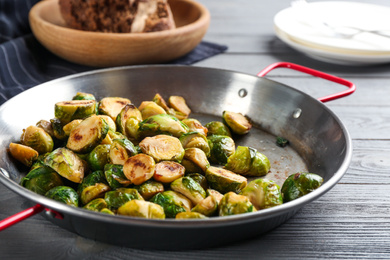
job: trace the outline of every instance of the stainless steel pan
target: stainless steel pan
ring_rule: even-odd
[[[354,84],[342,79],[290,63],[277,63],[268,67],[256,76],[224,70],[184,66],[142,66],[105,69],[66,77],[39,85],[16,96],[0,107],[0,181],[10,189],[37,205],[14,216],[0,222],[0,230],[41,211],[46,218],[55,224],[85,237],[122,246],[170,250],[211,247],[252,237],[273,229],[285,221],[304,205],[321,196],[335,185],[347,170],[352,155],[351,138],[341,121],[320,101],[327,101],[351,94],[355,89]],[[152,99],[156,92],[164,96],[181,95],[186,99],[195,117],[204,123],[214,120],[220,120],[223,110],[230,110],[243,113],[250,117],[256,127],[246,136],[237,140],[237,144],[252,146],[267,155],[271,162],[271,171],[266,177],[274,180],[281,184],[289,174],[306,170],[319,174],[324,178],[324,184],[317,190],[303,197],[276,207],[248,214],[212,218],[205,220],[192,220],[180,221],[172,219],[160,220],[150,220],[102,214],[68,206],[34,193],[20,186],[19,181],[28,171],[14,161],[7,151],[10,142],[14,142],[19,140],[22,129],[42,119],[54,118],[54,102],[70,100],[77,91],[93,93],[98,99],[107,96],[120,96],[130,98],[134,104],[139,105],[141,101]],[[349,90],[318,100],[289,86],[257,76],[263,76],[276,67],[287,67],[331,80],[347,86]],[[283,136],[290,141],[290,147],[282,148],[275,146],[275,136]]]

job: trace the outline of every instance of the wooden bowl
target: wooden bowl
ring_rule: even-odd
[[[62,18],[59,9],[58,0],[46,0],[38,3],[32,8],[29,14],[30,25],[33,33],[39,42],[49,50],[60,57],[69,61],[83,65],[99,67],[107,67],[127,65],[159,63],[167,62],[180,57],[188,53],[192,50],[200,43],[208,28],[210,20],[210,16],[209,12],[203,5],[191,0],[169,0],[176,25],[176,29],[157,32],[143,33],[113,33],[91,32],[67,28],[65,22]]]

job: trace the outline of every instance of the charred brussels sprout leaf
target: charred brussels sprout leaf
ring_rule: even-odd
[[[207,170],[205,176],[207,180],[210,187],[224,194],[230,191],[238,193],[247,185],[247,179],[244,177],[228,170],[216,167],[210,166]]]
[[[86,205],[82,208],[89,210],[97,212],[101,212],[103,209],[107,208],[107,204],[105,200],[102,198],[97,198],[91,201]]]
[[[246,117],[239,113],[232,112],[228,111],[224,111],[222,116],[224,121],[229,127],[232,131],[233,133],[241,135],[246,134],[249,132],[252,127],[252,125]]]
[[[149,136],[153,136],[161,134],[165,134],[174,136],[179,138],[183,134],[188,132],[188,127],[180,121],[175,117],[167,114],[159,114],[150,117],[140,122],[138,130],[138,138],[142,139],[143,138]]]
[[[62,123],[66,124],[75,119],[83,119],[91,115],[96,114],[96,102],[93,100],[70,100],[72,101],[67,101],[59,102],[55,104],[55,117],[59,119]]]
[[[225,168],[236,173],[246,176],[262,176],[267,174],[270,169],[270,163],[267,157],[263,154],[259,153],[256,149],[248,147],[242,146],[238,146],[234,154],[229,157],[225,166]]]
[[[45,166],[40,167],[36,168],[31,171],[22,179],[20,184],[24,187],[38,194],[43,195],[51,189],[58,186],[62,186],[63,183],[60,177],[54,170],[50,168]]]
[[[219,216],[226,216],[240,214],[254,212],[257,210],[255,208],[246,196],[240,195],[235,194],[237,193],[231,192],[227,192],[223,197],[220,203],[219,208]]]
[[[170,191],[165,191],[161,193],[156,194],[150,201],[154,203],[158,204],[163,207],[165,214],[167,218],[175,218],[175,217],[178,213],[183,212],[190,211],[192,206],[192,204],[190,200],[184,196],[179,193],[172,191],[168,190]]]
[[[54,145],[52,137],[44,130],[43,129],[36,126],[29,126],[24,130],[20,140],[22,144],[30,147],[37,151],[40,154],[44,154],[53,150]]]
[[[166,135],[159,135],[151,137],[147,137],[140,142],[139,146],[142,152],[153,157],[156,162],[163,161],[172,161],[181,162],[184,155],[184,150],[178,138]]]
[[[104,167],[104,173],[107,181],[109,185],[112,189],[115,189],[129,186],[131,183],[131,181],[127,179],[123,172],[123,165],[107,164]]]
[[[248,183],[248,185],[244,188],[240,194],[245,196],[249,198],[250,202],[254,205],[257,210],[273,207],[279,205],[283,204],[282,196],[280,192],[280,188],[274,181],[265,179],[257,179]]]
[[[145,200],[149,200],[150,199],[154,196],[159,193],[164,192],[164,185],[160,182],[155,181],[151,180],[148,180],[140,185],[136,186],[133,187],[138,190],[138,191]]]
[[[296,199],[305,195],[320,187],[323,182],[323,178],[317,174],[311,173],[307,173],[299,173],[293,174],[288,177],[283,184],[281,191],[283,197],[283,201],[286,202]]]
[[[109,162],[109,156],[108,156],[110,149],[110,145],[104,144],[96,146],[87,156],[87,161],[92,171],[103,170],[105,165]]]
[[[132,200],[121,206],[118,210],[118,215],[122,215],[145,218],[150,219],[165,219],[165,215],[163,207],[157,204],[151,202],[140,200]]]
[[[39,154],[37,151],[30,147],[20,144],[14,143],[10,143],[9,148],[9,150],[13,158],[14,158],[25,165],[29,167],[31,167],[34,161],[35,162],[38,158]]]
[[[45,195],[47,197],[52,199],[66,204],[70,206],[77,207],[79,203],[79,199],[78,195],[76,191],[70,187],[66,186],[58,186],[49,190]]]
[[[178,219],[207,219],[207,216],[204,215],[198,212],[180,212],[182,213],[178,213],[175,218]]]
[[[143,198],[137,190],[133,188],[118,188],[117,190],[111,191],[106,192],[104,198],[109,208],[113,208],[115,209],[120,207],[127,202],[131,200],[137,199],[138,200],[144,200]]]
[[[210,162],[222,165],[226,164],[227,162],[228,157],[232,155],[235,151],[235,144],[232,138],[227,136],[217,135],[213,135],[209,137],[208,136],[208,141],[210,149],[210,153],[209,160]]]
[[[212,121],[208,123],[205,126],[208,130],[207,136],[218,135],[228,136],[230,137],[232,136],[230,131],[228,127],[222,122],[218,121]]]
[[[183,177],[173,181],[170,185],[171,189],[182,194],[193,202],[193,206],[197,204],[206,197],[206,193],[205,191],[200,184],[191,178],[189,177]]]

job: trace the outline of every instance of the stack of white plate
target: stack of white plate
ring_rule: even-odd
[[[276,35],[284,42],[293,48],[313,58],[324,61],[338,64],[351,65],[356,65],[354,66],[386,63],[390,63],[390,7],[376,5],[363,3],[335,1],[329,1],[325,2],[311,2],[306,4],[298,5],[280,11],[274,18],[274,24]],[[359,31],[360,28],[365,31]]]

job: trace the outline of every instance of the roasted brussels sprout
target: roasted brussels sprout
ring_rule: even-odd
[[[205,191],[200,184],[191,178],[189,177],[183,177],[174,181],[170,184],[170,188],[173,190],[182,194],[193,202],[193,206],[197,204],[206,197],[206,193]]]
[[[191,111],[189,107],[188,107],[184,98],[180,96],[170,96],[168,100],[168,103],[170,107],[186,116],[187,118]]]
[[[77,207],[78,207],[79,201],[79,197],[77,193],[73,188],[66,186],[57,186],[47,191],[49,192],[46,192],[45,196],[52,199],[66,204],[70,206]]]
[[[209,161],[213,163],[219,164],[222,165],[226,164],[227,162],[228,157],[235,153],[235,144],[232,138],[227,136],[219,135],[213,135],[209,137],[207,137],[210,149]]]
[[[125,131],[126,135],[130,140],[135,141],[137,140],[138,136],[137,137],[139,126],[140,121],[138,119],[134,118],[129,118],[126,120],[125,127]]]
[[[43,195],[48,191],[53,188],[59,186],[63,186],[63,182],[59,175],[51,168],[45,166],[41,166],[32,170],[21,180],[20,184],[24,187],[38,194]]]
[[[100,210],[100,213],[103,213],[111,215],[115,215],[115,213],[111,211],[111,210],[107,208],[104,208]]]
[[[142,119],[144,120],[152,116],[162,114],[166,114],[166,111],[160,106],[156,103],[152,101],[146,101],[142,102],[138,109],[139,109],[142,115]]]
[[[282,137],[276,137],[276,144],[280,147],[286,147],[288,145],[289,141],[286,139]]]
[[[91,115],[96,114],[96,101],[92,100],[70,100],[72,101],[67,101],[59,102],[55,104],[55,117],[59,119],[62,123],[66,124],[75,119],[83,119]]]
[[[219,191],[212,189],[207,189],[206,192],[207,196],[211,196],[215,197],[216,200],[218,204],[219,204],[222,198],[223,198],[223,193],[222,195]]]
[[[283,204],[282,195],[280,192],[280,188],[274,181],[265,179],[257,179],[248,183],[248,185],[242,190],[240,194],[248,197],[250,201],[254,206],[258,210],[272,207]]]
[[[170,110],[169,109],[169,108],[166,102],[163,98],[159,93],[156,93],[152,101],[154,102],[161,107],[166,111]]]
[[[131,200],[122,206],[118,209],[118,213],[119,215],[123,215],[151,219],[165,219],[165,215],[163,207],[157,204],[151,202],[140,200]]]
[[[42,128],[35,126],[30,126],[23,130],[23,133],[20,139],[21,143],[22,144],[30,147],[37,151],[40,154],[44,154],[53,150],[54,144],[52,137],[44,130]]]
[[[153,157],[156,162],[163,161],[175,161],[180,163],[184,156],[184,150],[178,138],[166,135],[156,135],[156,136],[144,138],[139,144],[139,146],[142,152]]]
[[[232,136],[230,131],[228,127],[222,122],[218,121],[212,121],[208,123],[205,126],[208,130],[207,136],[218,135],[222,135],[231,137]]]
[[[75,153],[68,149],[63,147],[60,147],[55,150],[46,156],[44,160],[44,164],[50,167],[63,177],[73,182],[77,183],[81,183],[84,177],[84,173],[86,169],[83,159],[82,161]]]
[[[188,126],[189,130],[189,132],[197,132],[205,136],[207,136],[208,132],[208,129],[201,124],[197,119],[191,118],[185,118],[187,119],[183,119],[182,122],[183,123]]]
[[[63,130],[66,136],[69,136],[72,129],[79,125],[82,121],[82,119],[75,119],[63,126]]]
[[[53,135],[54,137],[59,140],[64,140],[68,138],[68,137],[65,133],[63,129],[64,123],[62,123],[59,119],[55,118],[54,119],[50,119],[51,127],[52,125]]]
[[[224,111],[222,116],[224,121],[229,127],[232,131],[233,133],[241,135],[246,134],[249,132],[252,127],[252,125],[248,119],[243,115],[242,114],[229,111]]]
[[[109,154],[109,159],[112,164],[121,164],[123,165],[128,158],[138,153],[135,147],[131,141],[126,138],[123,139],[114,139],[110,147]]]
[[[164,192],[164,185],[160,182],[155,181],[151,180],[148,180],[140,185],[136,186],[133,187],[138,190],[138,191],[145,200],[149,200],[150,199],[158,193]]]
[[[162,161],[156,164],[155,172],[153,176],[153,178],[157,181],[164,183],[170,183],[175,180],[179,178],[184,176],[185,170],[184,166],[176,162],[170,161]]]
[[[212,216],[217,215],[218,211],[218,204],[217,200],[215,196],[209,196],[199,202],[198,204],[193,207],[191,211],[201,213],[201,214],[209,217]]]
[[[131,183],[131,181],[127,179],[123,172],[123,165],[107,164],[104,167],[104,173],[107,181],[110,187],[115,190],[115,189],[129,186]]]
[[[187,148],[186,150],[185,148],[185,153],[183,159],[181,163],[185,168],[185,172],[188,173],[196,173],[200,172],[204,173],[210,165],[210,164],[204,151],[198,148]]]
[[[86,204],[92,200],[96,198],[98,198],[103,197],[106,192],[111,190],[110,186],[108,185],[103,171],[95,171],[86,176],[79,185],[77,191],[80,197],[80,199],[81,203],[85,205]]]
[[[98,110],[99,114],[107,115],[111,117],[114,121],[116,120],[117,116],[121,111],[123,107],[127,104],[130,104],[131,102],[130,100],[126,98],[116,97],[106,97],[102,99],[101,99],[98,106]]]
[[[181,135],[179,139],[184,149],[185,148],[197,148],[201,149],[208,157],[210,154],[210,148],[208,143],[208,139],[203,135],[198,132],[188,132],[190,133],[185,133]]]
[[[139,139],[149,136],[153,136],[161,134],[165,134],[174,136],[179,138],[183,134],[188,132],[188,127],[180,121],[175,117],[167,114],[159,114],[150,117],[140,122],[137,135]]]
[[[267,174],[270,169],[270,163],[267,157],[263,154],[258,152],[256,149],[244,146],[238,146],[234,154],[229,157],[225,166],[225,168],[236,173],[246,176],[262,176]]]
[[[72,100],[96,100],[95,96],[93,94],[81,92],[77,92],[75,96],[73,96]]]
[[[175,218],[178,219],[207,219],[207,216],[204,215],[198,212],[180,212],[182,213],[178,213]]]
[[[88,155],[86,159],[90,168],[92,171],[103,170],[105,165],[109,162],[109,157],[110,145],[106,144],[103,144],[96,146]]]
[[[103,119],[107,124],[109,128],[109,131],[116,132],[117,130],[116,124],[115,122],[110,116],[106,115],[96,115],[99,117]]]
[[[190,200],[184,196],[179,193],[174,191],[169,190],[161,193],[156,194],[150,201],[154,203],[158,204],[164,208],[164,211],[167,218],[175,218],[176,215],[181,212],[188,212],[192,209],[192,204]]]
[[[219,216],[225,216],[254,212],[257,210],[255,208],[246,196],[235,194],[237,193],[231,192],[227,192],[223,197],[219,205]]]
[[[132,118],[139,122],[142,121],[142,115],[141,113],[135,105],[131,104],[126,104],[119,113],[116,118],[116,123],[118,131],[119,132],[125,135],[126,135],[126,121],[130,118]]]
[[[36,123],[37,128],[38,127],[41,128],[47,132],[52,138],[55,137],[54,134],[53,128],[51,122],[50,122],[46,120],[41,120]]]
[[[109,191],[105,193],[104,198],[106,201],[109,208],[114,209],[121,207],[122,205],[131,200],[137,199],[138,200],[144,200],[140,193],[135,189],[133,188],[119,188],[113,191]]]
[[[195,181],[200,184],[202,188],[206,190],[208,187],[208,185],[206,177],[204,175],[197,173],[189,173],[184,176],[192,178]]]
[[[91,201],[86,205],[82,208],[89,210],[97,212],[101,212],[103,209],[107,208],[107,204],[105,200],[102,198],[97,198]]]
[[[154,159],[150,156],[145,154],[138,154],[136,155],[131,157],[127,159],[125,163],[124,162],[123,172],[127,179],[131,181],[134,185],[139,185],[152,178],[155,171],[155,163]]]
[[[210,166],[206,171],[205,176],[207,180],[210,187],[224,194],[230,191],[238,193],[247,185],[247,179],[244,177],[228,170],[212,166]]]
[[[284,182],[282,186],[281,191],[283,197],[283,201],[286,202],[291,201],[309,193],[316,189],[320,187],[323,182],[323,178],[317,174],[304,172],[300,172],[295,174],[290,175]]]
[[[10,143],[9,148],[9,150],[12,156],[17,160],[25,165],[29,167],[31,167],[34,161],[35,162],[36,161],[39,155],[39,153],[31,147],[20,144],[14,143]]]

